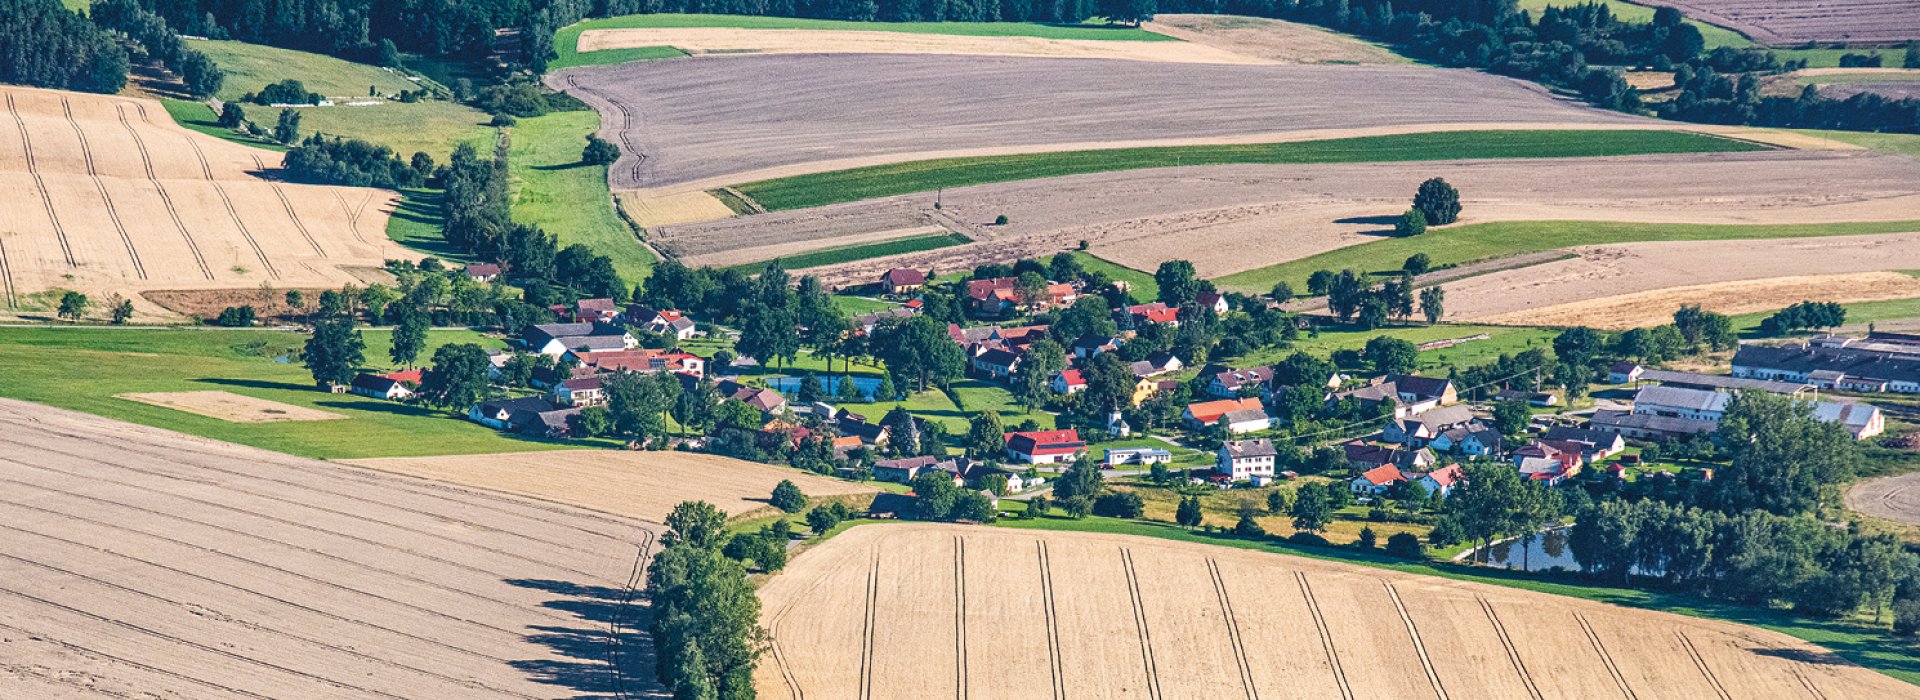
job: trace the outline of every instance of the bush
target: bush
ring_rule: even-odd
[[[1357,548],[1369,550],[1374,549],[1377,545],[1377,535],[1370,527],[1363,527],[1359,534],[1356,544]]]
[[[1322,536],[1309,532],[1302,531],[1294,534],[1287,538],[1289,542],[1296,545],[1322,547],[1328,547],[1332,544]]]
[[[317,93],[309,92],[299,80],[287,79],[268,85],[252,96],[249,101],[263,105],[317,105],[325,98]]]
[[[225,308],[215,320],[215,324],[224,327],[248,327],[254,325],[256,318],[256,310],[250,305]]]
[[[1388,537],[1385,551],[1390,555],[1403,558],[1414,559],[1424,558],[1424,548],[1418,537],[1410,533],[1401,532]]]
[[[524,84],[517,85],[498,85],[481,88],[472,100],[472,105],[486,112],[497,114],[507,114],[516,117],[534,117],[543,115],[551,111],[552,107],[546,94],[536,86]]]
[[[1423,214],[1427,225],[1446,225],[1456,222],[1461,209],[1461,205],[1458,191],[1442,178],[1433,178],[1421,183],[1413,202],[1413,208]]]
[[[1426,253],[1417,253],[1407,258],[1403,264],[1402,270],[1408,274],[1416,276],[1426,273],[1431,269],[1431,259]],[[1416,213],[1411,210],[1410,213]]]
[[[1263,527],[1255,520],[1252,512],[1242,513],[1233,530],[1235,535],[1245,537],[1265,537],[1267,534]]]
[[[601,139],[594,135],[587,135],[587,143],[582,152],[582,162],[591,165],[610,165],[617,161],[621,154],[620,148],[614,143]]]
[[[1092,510],[1094,514],[1103,516],[1130,519],[1140,518],[1144,512],[1144,501],[1139,495],[1131,492],[1112,492],[1100,496],[1093,501]]]
[[[360,140],[323,137],[315,134],[287,153],[283,165],[288,180],[299,183],[391,188],[419,186],[426,179],[409,161],[403,160],[389,148]]]
[[[1911,637],[1920,632],[1920,599],[1906,598],[1897,600],[1892,604],[1893,630],[1898,635]]]
[[[518,120],[512,115],[504,113],[494,114],[488,125],[497,128],[514,126]]]
[[[1428,218],[1418,209],[1409,209],[1395,222],[1394,233],[1395,237],[1410,237],[1420,235],[1426,231],[1428,224]]]
[[[995,216],[994,225],[999,226],[1003,226],[1009,224],[1009,219],[1005,214]]]
[[[776,485],[771,494],[770,503],[776,507],[788,513],[797,513],[805,509],[807,505],[807,499],[803,492],[790,480],[783,480]]]
[[[1465,533],[1457,520],[1451,517],[1447,517],[1440,520],[1429,534],[1428,542],[1436,546],[1449,546],[1464,541]]]

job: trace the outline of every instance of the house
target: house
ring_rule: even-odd
[[[989,348],[974,357],[971,364],[974,370],[993,379],[1000,380],[1010,379],[1016,371],[1021,360],[1021,356],[1010,350],[995,348]]]
[[[1175,307],[1170,307],[1160,301],[1155,303],[1128,306],[1126,311],[1135,327],[1149,323],[1156,323],[1171,326],[1179,326],[1179,309]]]
[[[1449,429],[1464,426],[1475,420],[1471,410],[1465,406],[1448,406],[1405,417],[1396,417],[1389,420],[1382,433],[1382,439],[1388,442],[1418,447],[1426,445]]]
[[[1535,392],[1507,389],[1499,392],[1492,398],[1496,401],[1519,401],[1535,407],[1552,407],[1560,404],[1560,399],[1558,395],[1548,392]]]
[[[638,346],[637,340],[624,329],[610,324],[598,323],[555,323],[533,325],[523,331],[522,339],[529,351],[540,354],[559,356],[571,351],[599,352],[603,351],[630,350]]]
[[[1086,452],[1086,444],[1074,429],[1064,430],[1015,432],[1006,434],[1006,449],[1009,459],[1030,464],[1054,464],[1074,461]]]
[[[1170,451],[1158,448],[1137,447],[1135,448],[1109,448],[1105,454],[1105,463],[1110,466],[1115,466],[1135,464],[1144,465],[1171,463],[1172,455]]]
[[[1417,470],[1431,467],[1438,461],[1433,452],[1427,448],[1409,449],[1386,445],[1373,444],[1356,440],[1341,445],[1350,468],[1363,472],[1382,465],[1392,465],[1407,470]]]
[[[577,299],[573,311],[573,317],[576,322],[607,323],[615,323],[624,317],[616,302],[609,298]]]
[[[1623,451],[1626,446],[1624,441],[1619,434],[1596,429],[1565,426],[1553,426],[1548,429],[1544,436],[1545,439],[1556,442],[1576,443],[1582,445],[1583,459],[1590,464],[1597,463]]]
[[[504,430],[518,430],[529,422],[538,420],[538,414],[555,410],[554,406],[544,399],[527,397],[495,399],[484,401],[470,408],[468,416],[471,421],[494,428]]]
[[[423,382],[423,370],[415,369],[379,374],[362,373],[355,376],[349,387],[350,392],[358,395],[389,400],[406,400],[415,396],[415,389]]]
[[[1671,438],[1683,438],[1702,433],[1710,433],[1717,429],[1717,422],[1713,421],[1635,413],[1636,412],[1601,409],[1596,410],[1589,423],[1593,429],[1612,433],[1628,439],[1655,440]]]
[[[1406,479],[1400,469],[1393,465],[1380,465],[1361,474],[1350,481],[1350,490],[1357,494],[1384,495],[1390,492],[1400,484],[1405,483]]]
[[[1536,440],[1513,451],[1509,457],[1510,461],[1521,468],[1523,474],[1529,474],[1548,469],[1544,464],[1550,462],[1554,465],[1550,470],[1566,475],[1577,473],[1583,465],[1582,455],[1576,444],[1572,450],[1564,443],[1557,445],[1544,441]]]
[[[1204,429],[1216,424],[1221,418],[1230,413],[1240,411],[1257,410],[1263,408],[1259,398],[1248,398],[1215,400],[1190,404],[1184,413],[1183,418],[1193,429]]]
[[[1261,438],[1248,440],[1226,440],[1219,449],[1216,466],[1217,473],[1232,481],[1252,481],[1257,484],[1262,484],[1272,479],[1276,472],[1277,450],[1270,439]]]
[[[1156,352],[1148,355],[1143,361],[1131,363],[1130,368],[1137,377],[1150,377],[1179,371],[1185,367],[1184,363],[1178,358],[1167,352]]]
[[[927,282],[927,277],[922,271],[906,268],[892,268],[882,274],[879,282],[882,289],[886,294],[897,295],[904,294],[916,291],[924,287]]]
[[[1393,417],[1404,418],[1458,402],[1457,389],[1449,379],[1431,378],[1408,375],[1389,375],[1374,380],[1369,386],[1330,394],[1327,398],[1328,404],[1351,398],[1370,408],[1391,406]]]
[[[533,412],[530,418],[523,420],[517,432],[535,437],[556,438],[572,437],[574,430],[574,424],[583,409],[576,407]]]
[[[554,385],[550,395],[553,403],[560,406],[575,406],[582,407],[602,404],[607,401],[603,375],[567,379]]]
[[[857,335],[870,336],[878,326],[898,320],[908,318],[918,313],[918,309],[905,306],[900,306],[859,315],[853,318],[853,325]]]
[[[1093,335],[1081,338],[1074,343],[1071,349],[1073,356],[1078,359],[1090,359],[1103,352],[1118,350],[1121,341],[1117,338],[1110,336]]]
[[[1839,424],[1848,430],[1856,440],[1862,440],[1882,434],[1885,429],[1884,416],[1879,408],[1865,403],[1821,401],[1814,404],[1813,415],[1816,419],[1826,422]]]
[[[890,434],[880,425],[868,422],[863,417],[843,410],[836,421],[836,426],[842,434],[859,440],[862,445],[874,447],[882,447],[890,441]]]
[[[1676,418],[1717,423],[1724,415],[1733,398],[1732,394],[1715,391],[1662,386],[1644,386],[1636,392],[1632,412],[1637,415],[1643,415]]]
[[[1411,481],[1421,484],[1429,494],[1443,496],[1450,496],[1455,486],[1463,481],[1465,475],[1463,466],[1459,464],[1452,464],[1420,475]]]
[[[1624,384],[1633,382],[1639,379],[1644,369],[1639,363],[1623,360],[1612,362],[1608,369],[1607,381],[1612,384]]]
[[[1210,395],[1225,399],[1246,396],[1265,396],[1270,393],[1274,374],[1273,367],[1260,367],[1244,370],[1230,370],[1217,373],[1208,380],[1207,391]]]
[[[1536,457],[1527,457],[1515,460],[1516,467],[1524,479],[1543,482],[1549,486],[1557,486],[1570,475],[1562,462],[1552,459]]]
[[[916,456],[906,458],[877,461],[871,466],[874,480],[906,484],[910,483],[924,470],[941,461],[937,456]]]
[[[705,359],[680,350],[637,349],[633,350],[578,353],[571,353],[584,367],[600,372],[614,372],[629,371],[646,374],[669,372],[689,375],[695,378],[704,377]]]
[[[1428,443],[1435,450],[1443,453],[1473,456],[1481,456],[1497,454],[1503,448],[1503,437],[1500,432],[1477,420],[1472,420],[1465,424],[1443,430]]]
[[[1197,294],[1195,300],[1197,306],[1204,308],[1212,308],[1215,314],[1224,316],[1229,310],[1229,306],[1225,297],[1221,293],[1210,291],[1205,291]]]
[[[467,265],[464,270],[464,274],[470,279],[480,282],[492,282],[501,275],[502,271],[498,264],[488,263],[476,263]]]
[[[1080,370],[1073,369],[1056,372],[1054,376],[1050,379],[1049,386],[1054,393],[1064,395],[1069,395],[1086,390],[1087,384]]]
[[[1272,429],[1272,418],[1262,409],[1248,409],[1226,412],[1221,419],[1226,422],[1229,433],[1235,435]]]
[[[629,309],[628,318],[649,332],[664,335],[679,341],[690,339],[698,334],[696,322],[678,310],[656,310],[645,307],[636,306]]]
[[[1016,278],[1004,277],[981,280],[970,280],[967,284],[968,297],[976,313],[985,316],[1003,315],[1017,308],[1026,308],[1038,310],[1072,303],[1078,296],[1071,285],[1049,283],[1043,293],[1043,299],[1021,300]]]

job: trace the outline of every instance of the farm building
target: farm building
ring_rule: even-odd
[[[1635,362],[1620,360],[1612,363],[1608,369],[1608,382],[1612,384],[1624,384],[1633,382],[1639,379],[1644,370],[1643,366]]]
[[[1018,432],[1008,433],[1006,437],[1006,449],[1009,459],[1030,464],[1056,464],[1074,461],[1086,452],[1086,444],[1079,436],[1076,429]]]
[[[422,373],[419,369],[377,375],[366,373],[357,374],[349,386],[352,394],[388,400],[403,401],[412,398],[415,394],[414,389],[421,383]]]
[[[1415,470],[1430,467],[1437,463],[1437,458],[1431,450],[1425,448],[1407,449],[1391,445],[1374,444],[1355,440],[1342,445],[1347,463],[1351,469],[1362,472],[1384,465],[1393,465],[1404,469]]]
[[[520,398],[493,399],[481,402],[469,409],[468,418],[474,422],[500,430],[518,430],[529,424],[538,420],[539,414],[555,410],[554,406],[545,399],[528,397]]]
[[[1389,442],[1417,447],[1425,446],[1448,430],[1469,425],[1475,418],[1470,408],[1463,406],[1450,406],[1442,408],[1437,408],[1409,416],[1390,418],[1382,432],[1382,439]]]
[[[529,351],[540,354],[559,356],[571,351],[590,351],[631,350],[638,346],[637,340],[624,329],[610,324],[588,323],[556,323],[531,325],[522,333],[522,339]]]
[[[1553,426],[1548,429],[1544,436],[1546,440],[1582,444],[1583,460],[1590,463],[1596,463],[1622,451],[1627,447],[1619,434],[1594,429],[1565,426]]]
[[[1742,345],[1733,358],[1731,372],[1734,377],[1813,384],[1819,388],[1866,392],[1920,393],[1920,351],[1889,343],[1849,343],[1841,339],[1818,344],[1776,346]]]
[[[1158,448],[1137,447],[1135,448],[1113,448],[1106,450],[1104,462],[1109,466],[1162,464],[1171,462],[1172,456],[1170,451]]]
[[[1779,394],[1799,396],[1813,391],[1815,387],[1811,383],[1778,381],[1743,377],[1663,370],[1644,370],[1636,381],[1650,382],[1664,386],[1677,388],[1716,391],[1756,390]]]

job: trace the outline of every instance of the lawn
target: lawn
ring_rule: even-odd
[[[1452,366],[1464,368],[1489,363],[1502,354],[1513,354],[1537,347],[1550,348],[1552,339],[1559,333],[1553,329],[1526,327],[1443,324],[1432,326],[1396,326],[1366,331],[1324,328],[1318,337],[1302,336],[1289,347],[1263,349],[1234,360],[1233,366],[1261,366],[1274,363],[1298,350],[1325,357],[1337,350],[1362,348],[1369,339],[1381,336],[1397,338],[1418,344],[1436,340],[1457,339],[1486,334],[1489,338],[1464,342],[1447,348],[1424,351],[1418,355],[1419,368],[1429,370]]]
[[[407,248],[451,262],[464,263],[480,262],[478,258],[454,247],[444,237],[445,215],[442,206],[443,191],[423,188],[404,188],[400,190],[402,197],[394,213],[388,220],[386,231],[389,238]]]
[[[353,62],[326,55],[234,41],[188,40],[188,46],[201,52],[216,63],[226,76],[216,97],[224,101],[239,100],[243,94],[258,91],[270,84],[288,79],[299,80],[308,90],[338,100],[368,97],[370,85],[383,95],[419,89],[419,85],[396,73],[373,65]]]
[[[245,330],[66,328],[0,328],[0,396],[37,402],[161,428],[303,456],[330,459],[544,450],[579,446],[513,437],[452,417],[445,412],[351,395],[319,392],[296,356],[306,337],[299,333]],[[224,391],[345,415],[345,420],[268,423],[233,423],[114,397],[124,392]],[[366,356],[372,367],[387,368],[390,332],[368,328]],[[431,332],[425,358],[440,344],[462,342],[501,345],[472,331],[452,330]]]
[[[592,111],[567,111],[521,120],[511,131],[510,171],[514,187],[512,217],[515,222],[537,225],[558,236],[560,245],[584,244],[610,258],[623,279],[632,284],[646,278],[656,259],[640,242],[631,228],[617,216],[608,186],[606,167],[580,162],[586,136],[599,128],[599,115]]]
[[[1909,134],[1824,130],[1793,130],[1797,133],[1803,133],[1835,140],[1878,151],[1911,157],[1920,158],[1920,134]]]
[[[1572,597],[1629,607],[1656,610],[1758,626],[1820,645],[1855,663],[1909,683],[1920,684],[1920,660],[1911,641],[1894,637],[1887,629],[1870,625],[1860,619],[1826,620],[1799,617],[1780,610],[1724,604],[1676,594],[1593,585],[1578,576],[1534,574],[1438,562],[1417,562],[1344,548],[1302,547],[1272,540],[1254,540],[1225,534],[1196,531],[1166,523],[1133,521],[1094,517],[1078,520],[1053,517],[1030,519],[1001,519],[995,526],[1022,529],[1112,533],[1209,544],[1340,562]]]
[[[1735,240],[1899,233],[1920,230],[1920,221],[1776,225],[1716,225],[1559,221],[1488,222],[1432,230],[1413,238],[1388,238],[1330,251],[1287,263],[1235,273],[1214,280],[1223,287],[1253,292],[1268,292],[1276,282],[1287,282],[1296,290],[1306,290],[1306,278],[1315,270],[1398,271],[1405,259],[1416,253],[1426,253],[1434,266],[1455,265],[1501,257],[1585,245],[1676,240]]]
[[[1650,23],[1654,15],[1654,8],[1619,0],[1518,0],[1517,9],[1530,12],[1537,21],[1544,8],[1551,6],[1568,7],[1596,2],[1607,6],[1613,17],[1624,22],[1641,23]],[[1707,51],[1721,47],[1744,48],[1753,45],[1752,41],[1742,34],[1734,30],[1689,18],[1688,23],[1693,24],[1701,31]]]
[[[1172,37],[1135,28],[1089,24],[1072,25],[1008,22],[865,22],[737,15],[689,14],[641,14],[591,20],[560,29],[555,36],[554,45],[557,56],[548,66],[552,70],[572,67],[685,56],[684,52],[671,47],[643,47],[582,53],[577,51],[579,37],[585,31],[595,29],[673,28],[718,28],[880,31],[967,36],[1023,36],[1056,39],[1096,40],[1175,41]]]
[[[1090,272],[1100,272],[1106,274],[1110,280],[1126,282],[1130,287],[1130,293],[1137,300],[1148,302],[1158,299],[1159,288],[1153,274],[1114,263],[1084,251],[1076,251],[1071,254],[1079,261],[1082,268]]]
[[[1661,130],[1487,130],[1391,135],[1279,143],[1107,149],[925,160],[794,176],[741,184],[736,188],[770,210],[796,209],[947,188],[1109,171],[1194,165],[1389,162],[1505,158],[1564,158],[1666,153],[1728,152],[1762,150],[1765,146],[1697,133]]]
[[[970,238],[955,232],[929,234],[873,243],[827,248],[778,259],[784,269],[796,270],[917,252],[961,245],[972,242]],[[765,267],[765,261],[734,265],[732,269],[754,272]]]
[[[161,98],[161,102],[171,118],[178,124],[187,129],[235,143],[280,152],[288,150],[286,146],[273,142],[241,134],[234,130],[219,126],[217,122],[217,116],[208,105],[204,103],[167,98]]]
[[[321,134],[362,140],[388,147],[404,159],[416,152],[426,152],[439,163],[447,162],[452,151],[461,143],[472,143],[484,153],[488,153],[494,133],[487,114],[461,104],[445,101],[424,101],[413,103],[392,102],[380,105],[301,108],[300,135]],[[246,111],[248,118],[265,128],[271,128],[277,121],[280,109],[248,105]]]

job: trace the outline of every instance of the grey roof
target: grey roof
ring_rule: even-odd
[[[577,350],[584,349],[590,351],[616,350],[625,349],[625,342],[623,336],[611,335],[580,335],[576,336],[564,336],[555,338],[568,350]]]
[[[1819,370],[1834,371],[1871,380],[1912,382],[1920,383],[1920,361],[1910,356],[1859,349],[1818,347],[1742,345],[1732,360],[1733,366],[1805,374]]]
[[[1743,378],[1728,376],[1664,370],[1645,370],[1640,377],[1640,381],[1649,381],[1678,388],[1725,390],[1751,389],[1783,394],[1793,394],[1812,388],[1809,384]]]
[[[1214,374],[1213,380],[1229,390],[1236,390],[1242,386],[1265,384],[1272,381],[1274,373],[1273,367],[1259,367],[1245,370],[1231,370]]]
[[[1642,387],[1635,395],[1634,402],[1636,409],[1645,406],[1669,407],[1704,412],[1724,412],[1732,398],[1731,394],[1715,391],[1662,386]]]
[[[1603,444],[1610,445],[1619,438],[1617,434],[1594,429],[1563,426],[1551,426],[1545,434],[1545,439],[1588,443],[1599,445]]]
[[[1820,421],[1837,423],[1853,428],[1862,428],[1867,426],[1879,411],[1877,407],[1866,403],[1821,401],[1813,404],[1813,416]]]
[[[1464,405],[1456,405],[1436,408],[1402,419],[1403,423],[1417,423],[1426,425],[1430,427],[1439,427],[1459,425],[1472,421],[1474,417],[1471,409]]]
[[[1713,432],[1717,427],[1716,422],[1683,418],[1636,414],[1623,411],[1603,410],[1597,410],[1590,422],[1594,427],[1603,430],[1626,430],[1630,429],[1659,432],[1680,435]]]
[[[1263,409],[1246,409],[1248,410],[1233,411],[1226,413],[1222,416],[1230,425],[1244,422],[1257,421],[1271,421],[1270,417]]]
[[[1442,397],[1447,387],[1451,384],[1451,380],[1446,378],[1428,377],[1409,375],[1390,375],[1383,384],[1392,384],[1397,391],[1412,394],[1423,399],[1436,398]]]
[[[1277,451],[1270,440],[1262,438],[1249,440],[1231,440],[1223,442],[1223,447],[1231,458],[1270,456],[1277,456]]]
[[[541,412],[552,411],[555,407],[545,399],[533,397],[494,399],[481,402],[480,407],[483,413],[509,412],[522,410],[526,411]]]

